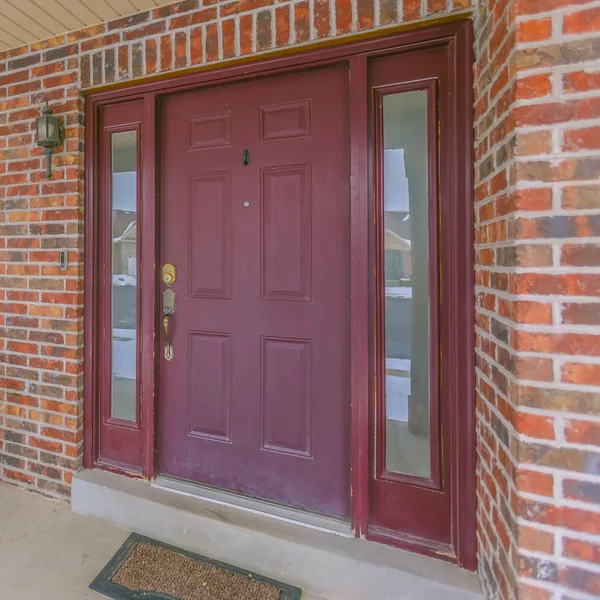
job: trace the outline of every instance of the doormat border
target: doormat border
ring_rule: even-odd
[[[271,585],[280,589],[279,600],[301,600],[301,589],[227,563],[210,558],[133,532],[89,586],[89,588],[115,600],[178,600],[170,595],[154,592],[134,591],[112,581],[113,575],[118,571],[137,545],[142,542],[150,543],[158,547],[173,551],[193,559],[245,576],[251,576],[254,580]]]

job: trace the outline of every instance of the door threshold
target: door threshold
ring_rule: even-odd
[[[342,519],[299,509],[222,490],[216,488],[161,475],[151,482],[152,487],[173,493],[180,494],[217,507],[221,518],[231,518],[235,512],[246,513],[264,518],[271,519],[344,537],[353,538],[355,535],[349,522]]]

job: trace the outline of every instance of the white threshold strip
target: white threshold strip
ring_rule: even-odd
[[[164,476],[159,476],[151,483],[152,487],[195,499],[201,502],[215,505],[223,510],[223,517],[228,512],[232,511],[245,513],[304,527],[348,538],[355,538],[349,522],[339,519],[290,507],[276,503],[249,497],[211,487]]]

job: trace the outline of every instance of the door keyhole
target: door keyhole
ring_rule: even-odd
[[[246,148],[243,153],[243,162],[244,166],[247,166],[249,163],[249,152]]]

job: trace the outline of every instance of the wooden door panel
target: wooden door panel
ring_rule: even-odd
[[[312,458],[312,407],[313,403],[312,392],[312,344],[310,340],[300,340],[277,338],[263,338],[261,352],[261,385],[262,449],[298,456]]]
[[[163,109],[161,262],[177,265],[177,308],[170,325],[174,355],[172,362],[161,358],[159,448],[162,473],[347,518],[350,508],[349,247],[348,71],[342,67],[165,98]]]
[[[187,371],[188,375],[187,401],[188,405],[188,435],[211,440],[231,442],[232,365],[232,335],[190,331],[188,341],[189,354]],[[210,402],[203,401],[210,397]]]
[[[232,215],[231,174],[226,171],[192,176],[190,182],[188,217],[187,221],[189,229],[188,233],[189,247],[187,266],[189,286],[189,296],[196,298],[231,298],[232,264],[231,242],[232,236]]]
[[[311,174],[310,165],[295,165],[287,167],[276,167],[265,169],[262,174],[261,207],[262,220],[261,225],[261,267],[262,299],[273,300],[311,301],[312,264],[311,257],[312,240],[311,223]]]

